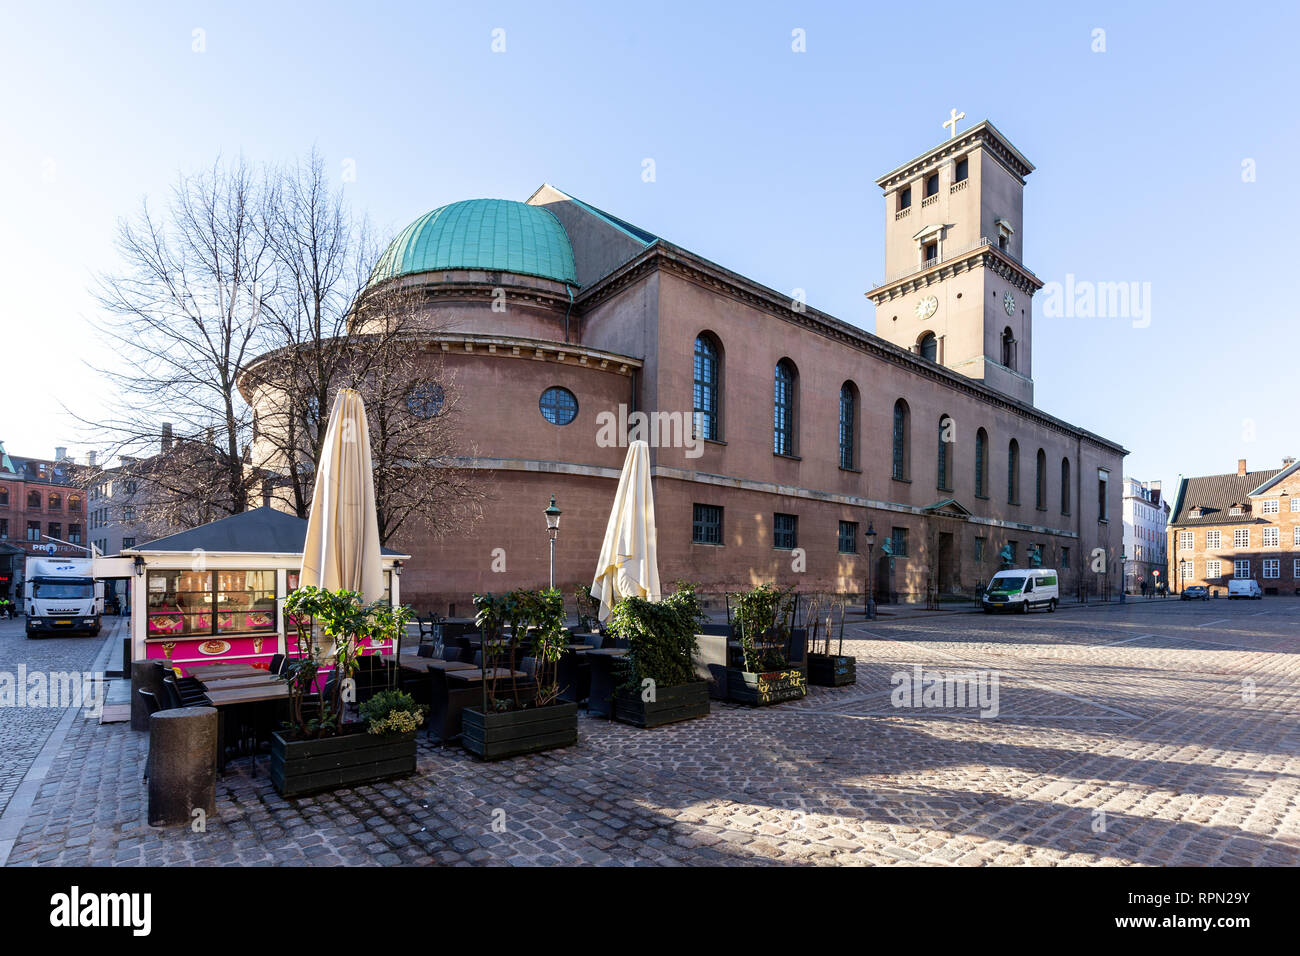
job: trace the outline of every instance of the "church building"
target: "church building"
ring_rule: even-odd
[[[430,329],[420,346],[454,377],[468,453],[456,465],[482,475],[485,516],[466,533],[450,527],[441,538],[403,529],[389,546],[414,555],[404,570],[403,595],[422,610],[468,612],[471,593],[546,585],[549,553],[544,511],[553,495],[563,515],[555,552],[556,583],[567,591],[591,580],[631,429],[650,440],[661,581],[691,580],[713,594],[765,582],[863,595],[868,577],[867,529],[876,531],[872,584],[879,602],[968,593],[987,582],[1006,556],[1019,567],[1037,560],[1062,572],[1063,595],[1120,582],[1123,446],[1034,407],[1032,364],[1033,296],[1043,284],[1026,265],[1022,191],[1033,166],[991,123],[982,122],[881,176],[886,244],[883,282],[866,292],[876,307],[876,335],[838,320],[546,184],[523,202],[494,199],[456,202],[423,215],[392,241],[370,281],[374,290],[399,286],[419,293]],[[412,401],[412,414],[437,414],[427,403]]]

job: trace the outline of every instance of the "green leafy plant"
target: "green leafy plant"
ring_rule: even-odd
[[[393,736],[413,732],[422,724],[428,708],[422,705],[417,705],[409,694],[396,690],[387,690],[376,694],[361,706],[361,714],[368,726],[369,733],[384,736]]]
[[[515,677],[497,678],[493,672],[484,681],[484,707],[499,711],[548,705],[558,697],[558,663],[569,640],[564,623],[565,615],[562,591],[555,589],[537,591],[519,589],[503,595],[475,594],[476,622],[482,635],[483,656],[485,663],[495,663],[513,672],[517,670],[519,649],[525,641],[535,662],[533,681],[528,681]],[[503,632],[508,625],[514,640],[507,638]]]
[[[657,602],[638,597],[627,597],[614,607],[609,623],[610,632],[628,641],[626,681],[621,687],[631,691],[639,691],[645,679],[653,680],[656,686],[665,687],[679,686],[699,680],[695,672],[696,635],[707,618],[693,583],[678,581],[674,593]]]
[[[396,640],[398,628],[404,629],[411,613],[407,608],[393,608],[381,601],[365,604],[359,593],[344,589],[330,590],[308,585],[297,588],[285,601],[286,618],[293,623],[296,635],[297,656],[288,660],[285,678],[289,686],[290,726],[300,739],[337,735],[342,730],[344,690],[353,679],[367,639]],[[307,703],[314,697],[321,670],[332,661],[335,673],[320,693],[318,709],[313,713]],[[322,637],[329,641],[330,651],[325,649]]]
[[[779,588],[770,584],[763,584],[738,595],[733,621],[742,650],[746,670],[753,672],[776,670],[787,666],[786,652],[796,600],[793,588]]]

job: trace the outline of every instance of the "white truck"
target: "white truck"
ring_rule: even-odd
[[[93,558],[27,557],[23,598],[26,621],[26,635],[29,639],[57,634],[87,633],[94,637],[100,631],[104,600],[104,584],[93,577]]]

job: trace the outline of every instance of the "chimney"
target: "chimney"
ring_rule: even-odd
[[[1283,459],[1283,467],[1288,467],[1296,462],[1296,458],[1293,456],[1285,456]]]
[[[66,446],[56,446],[55,451],[55,461],[63,461],[67,456],[67,450]]]
[[[1238,466],[1237,475],[1243,477],[1247,474],[1246,465],[1246,459],[1238,459]]]
[[[91,468],[96,467],[97,461],[97,452],[92,450],[88,452],[88,464]]]
[[[172,447],[173,435],[173,427],[171,422],[163,422],[161,430],[161,453],[166,453],[170,451]]]

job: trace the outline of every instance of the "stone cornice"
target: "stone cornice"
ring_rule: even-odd
[[[1128,454],[1123,446],[1056,418],[944,367],[924,360],[907,350],[809,306],[797,311],[790,298],[688,251],[661,240],[622,266],[582,291],[575,303],[579,311],[585,313],[658,271],[670,272],[702,287],[745,303],[780,320],[842,343],[850,347],[971,396],[990,405],[1012,411],[1050,429],[1109,451]]]
[[[1016,289],[1031,297],[1045,283],[1013,259],[991,246],[981,246],[930,267],[883,284],[869,291],[866,296],[877,306],[915,291],[980,267],[986,268],[1007,281]]]
[[[447,331],[412,337],[422,343],[424,350],[438,349],[444,354],[473,354],[563,363],[630,376],[644,365],[641,359],[582,346],[551,341],[486,333],[470,333]]]
[[[1023,185],[1025,177],[1034,170],[1033,166],[991,123],[986,120],[931,149],[912,160],[896,168],[875,181],[886,193],[899,186],[914,179],[950,158],[980,146]]]

